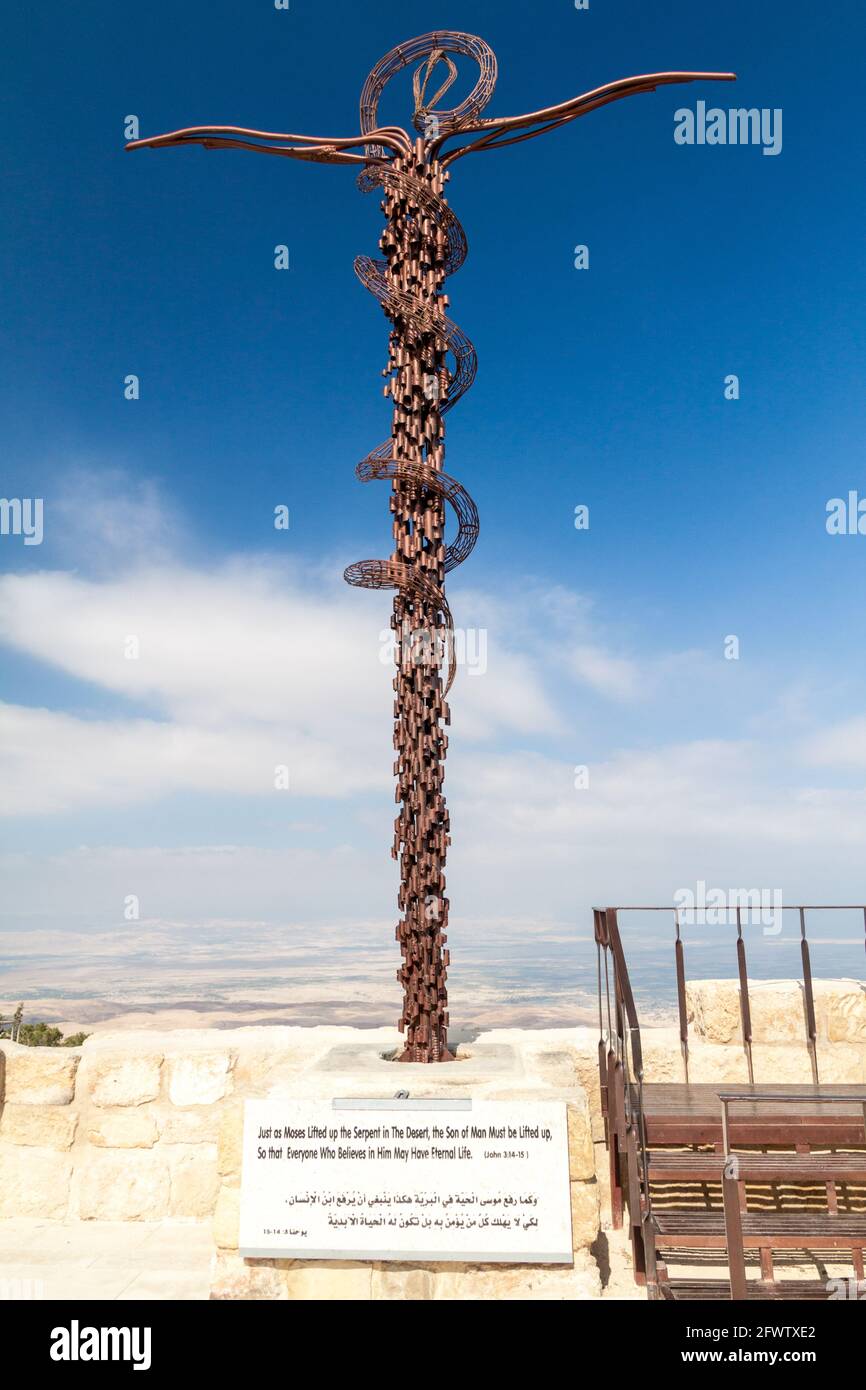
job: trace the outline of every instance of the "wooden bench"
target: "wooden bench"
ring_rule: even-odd
[[[706,1155],[648,1155],[648,1171],[669,1174],[686,1166],[669,1160],[708,1159],[699,1170],[722,1185],[722,1210],[649,1210],[645,1216],[655,1253],[724,1250],[729,1270],[726,1296],[724,1281],[670,1280],[663,1260],[656,1263],[661,1297],[693,1300],[704,1283],[707,1298],[829,1298],[831,1285],[812,1280],[777,1281],[773,1265],[773,1251],[802,1250],[810,1254],[843,1251],[850,1253],[856,1278],[863,1280],[866,1242],[866,1213],[837,1211],[835,1184],[841,1179],[857,1181],[866,1176],[866,1153],[837,1155],[820,1153],[768,1154],[737,1153],[733,1147],[734,1122],[729,1107],[744,1104],[741,1091],[719,1091],[723,1153]],[[789,1182],[793,1179],[809,1186],[825,1186],[829,1197],[827,1210],[752,1211],[747,1208],[745,1183]],[[758,1092],[753,1087],[744,1106],[752,1124],[765,1103],[775,1112],[786,1105],[802,1107],[802,1095],[780,1094],[779,1088]],[[843,1095],[830,1091],[810,1101],[811,1105],[846,1109],[850,1103],[850,1087]],[[750,1249],[760,1252],[761,1280],[748,1281],[745,1256]],[[866,1113],[866,1089],[858,1097]]]
[[[718,1280],[669,1281],[656,1253],[674,1249],[725,1250],[732,1232],[726,1207],[735,1200],[742,1223],[735,1259],[738,1290],[744,1279],[743,1251],[759,1250],[763,1280],[749,1284],[749,1297],[795,1297],[787,1287],[774,1296],[772,1249],[843,1249],[849,1251],[859,1279],[863,1277],[866,1213],[839,1212],[839,1188],[866,1182],[866,1153],[820,1152],[866,1146],[866,1086],[819,1084],[817,1033],[805,908],[799,908],[804,992],[804,1028],[813,1077],[811,1085],[757,1085],[754,1080],[748,974],[739,910],[736,946],[742,1032],[750,1082],[740,1086],[645,1082],[640,1027],[617,921],[617,908],[594,911],[594,929],[598,955],[599,1083],[609,1162],[613,1227],[629,1222],[636,1281],[647,1284],[650,1297],[670,1297],[675,1284],[687,1298],[704,1282],[710,1298]],[[826,1210],[805,1209],[786,1211],[745,1211],[747,1184],[795,1184],[827,1193]],[[653,1209],[653,1190],[664,1184],[722,1184],[723,1211],[696,1211],[694,1199],[677,1209]],[[683,944],[676,915],[675,957],[680,1036],[686,1079],[689,1041]],[[819,1297],[814,1281],[800,1281],[803,1297]],[[737,1179],[728,1182],[725,1162],[737,1159]],[[790,1150],[784,1153],[742,1153],[745,1148]],[[693,1152],[664,1152],[665,1145]]]

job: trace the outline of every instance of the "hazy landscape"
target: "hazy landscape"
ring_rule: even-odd
[[[0,928],[0,969],[4,983],[0,1011],[6,1018],[23,999],[27,1021],[46,1021],[68,1032],[137,1027],[226,1027],[257,1024],[340,1024],[375,1027],[395,1022],[399,1010],[398,953],[391,922],[320,925],[223,921],[200,924],[166,921],[130,922],[106,930],[19,922]],[[451,927],[453,962],[449,979],[452,1027],[457,1038],[494,1027],[549,1027],[596,1023],[596,953],[589,932],[576,926],[494,922]],[[672,1018],[676,1003],[671,924],[636,917],[622,924],[633,983],[644,1021]],[[819,920],[811,932],[813,972],[822,977],[855,976],[862,972],[863,940],[853,916],[843,927]],[[758,927],[746,931],[751,978],[799,978],[800,960],[796,914],[791,914],[780,937],[764,936]],[[685,929],[687,975],[692,979],[735,975],[733,928],[692,926]]]
[[[68,1031],[109,1027],[230,1026],[261,1023],[380,1025],[395,1021],[399,1011],[398,952],[391,923],[300,929],[289,925],[220,923],[198,926],[162,922],[129,924],[101,933],[33,928],[0,932],[0,966],[5,984],[0,1011],[7,1014],[23,998],[28,1018],[42,1018]],[[524,929],[498,929],[487,937],[477,936],[460,951],[460,968],[452,973],[451,1006],[453,1023],[461,1030],[517,1025],[537,1027],[589,1020],[595,1008],[587,941],[578,955],[576,938],[535,940]]]

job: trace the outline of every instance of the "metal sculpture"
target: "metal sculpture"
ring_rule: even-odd
[[[394,731],[397,814],[392,855],[400,864],[398,939],[404,963],[397,972],[405,993],[400,1028],[407,1040],[400,1061],[439,1062],[453,1059],[448,1043],[445,859],[450,837],[443,787],[449,713],[446,699],[455,675],[453,624],[443,585],[445,574],[467,558],[479,534],[477,509],[462,485],[444,472],[444,418],[473,382],[477,360],[470,340],[446,315],[444,280],[461,266],[468,252],[463,229],[443,196],[451,163],[470,153],[498,148],[544,133],[617,99],[671,83],[733,78],[733,74],[667,71],[620,80],[543,110],[508,118],[481,118],[494,89],[498,65],[490,46],[473,35],[443,31],[420,36],[390,51],[372,70],[361,93],[360,134],[341,138],[283,134],[231,126],[196,126],[129,143],[128,149],[198,143],[207,148],[241,148],[302,160],[360,166],[359,185],[363,191],[381,190],[386,224],[380,243],[383,260],[359,256],[354,267],[363,285],[377,298],[391,324],[386,392],[393,400],[392,434],[356,467],[359,480],[390,480],[394,546],[390,559],[357,561],[345,570],[346,582],[360,587],[395,590],[391,622],[396,648]],[[413,77],[415,138],[404,128],[377,125],[378,103],[388,81],[418,59]],[[453,109],[436,109],[458,74],[452,55],[469,58],[478,65],[478,79],[468,97]],[[449,545],[444,540],[446,501],[457,515],[457,535]],[[446,71],[436,92],[427,93],[441,64]],[[447,140],[476,137],[444,153]],[[447,655],[448,675],[443,683],[439,665]]]

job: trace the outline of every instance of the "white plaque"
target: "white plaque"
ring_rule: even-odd
[[[564,1102],[523,1103],[414,1100],[317,1102],[274,1099],[245,1102],[239,1253],[249,1258],[342,1259],[573,1263],[566,1111]]]

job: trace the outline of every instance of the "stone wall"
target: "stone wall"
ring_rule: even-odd
[[[89,1041],[81,1048],[30,1048],[3,1041],[0,1062],[0,1217],[23,1216],[58,1219],[137,1221],[170,1217],[201,1220],[211,1216],[218,1192],[217,1145],[221,1110],[233,1087],[234,1052],[222,1046],[219,1033],[198,1033],[192,1036],[150,1034],[127,1038],[122,1034]]]
[[[598,1232],[598,1202],[587,1099],[566,1051],[545,1045],[545,1034],[519,1035],[531,1040],[525,1054],[511,1039],[503,1046],[493,1033],[457,1065],[440,1068],[394,1066],[383,1057],[397,1047],[392,1030],[274,1028],[116,1033],[91,1038],[80,1048],[34,1048],[0,1042],[0,1218],[16,1216],[74,1220],[205,1219],[214,1215],[222,1235],[238,1192],[243,1099],[279,1095],[326,1097],[392,1094],[395,1086],[415,1085],[414,1095],[475,1095],[489,1099],[562,1099],[568,1103],[573,1183],[573,1203],[582,1249]]]
[[[455,1298],[599,1296],[599,1272],[590,1251],[599,1229],[600,1211],[592,1141],[603,1138],[598,1096],[597,1033],[594,1029],[496,1030],[463,1049],[462,1061],[442,1068],[395,1066],[385,1059],[398,1042],[391,1029],[254,1027],[245,1029],[118,1033],[92,1037],[79,1049],[36,1049],[0,1042],[0,1217],[120,1221],[213,1219],[215,1243],[213,1290],[215,1297],[347,1297]],[[241,1123],[243,1099],[273,1096],[321,1098],[392,1095],[398,1084],[416,1096],[468,1095],[491,1100],[562,1100],[568,1105],[575,1267],[353,1264],[242,1260],[237,1253]],[[704,981],[688,986],[690,1081],[726,1083],[748,1081],[736,981]],[[812,1074],[805,1039],[803,990],[797,982],[754,982],[751,993],[756,1082],[809,1082]],[[857,981],[815,981],[819,1077],[825,1083],[866,1083],[866,990]],[[677,1028],[651,1028],[642,1033],[647,1081],[684,1081],[685,1065]]]

